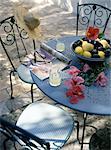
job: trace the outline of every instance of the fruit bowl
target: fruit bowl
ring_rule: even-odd
[[[101,62],[105,61],[105,59],[99,58],[91,58],[85,57],[81,55],[77,54],[74,52],[76,56],[80,59],[87,61],[94,62]]]
[[[71,48],[75,55],[79,58],[83,60],[90,61],[98,62],[105,61],[105,59],[109,57],[111,54],[111,47],[110,40],[106,39],[102,39],[90,40],[85,37],[81,39],[72,43],[71,46]]]

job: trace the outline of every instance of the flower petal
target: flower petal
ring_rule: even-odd
[[[73,96],[73,90],[69,89],[68,91],[67,89],[66,95],[67,97],[72,96]]]
[[[97,77],[96,79],[96,83],[101,86],[106,86],[108,80],[104,73],[105,72],[101,72]]]
[[[75,95],[71,97],[70,102],[72,104],[77,104],[79,100],[78,99]]]
[[[87,64],[86,63],[83,67],[83,72],[86,72],[91,69],[89,65]]]
[[[84,83],[84,79],[82,77],[78,76],[72,78],[74,82],[75,81],[77,84],[81,84]]]
[[[99,34],[99,29],[98,28],[90,27],[89,27],[86,32],[86,37],[89,39],[94,40],[98,38]]]
[[[78,74],[79,72],[80,74],[80,70],[78,69],[74,66],[70,66],[70,68],[67,72],[71,75],[77,76]]]

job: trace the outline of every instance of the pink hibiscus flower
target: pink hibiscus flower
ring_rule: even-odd
[[[65,81],[64,84],[70,88],[71,88],[75,85],[80,85],[81,83],[81,87],[84,82],[84,79],[82,77],[78,76],[73,76],[73,77]],[[85,87],[83,84],[83,89]]]
[[[96,79],[96,83],[101,86],[106,86],[108,80],[104,73],[105,72],[101,72],[97,77]]]
[[[84,98],[84,93],[83,92],[85,88],[84,84],[83,86],[84,80],[82,77],[78,76],[77,76],[80,72],[80,70],[73,66],[72,67],[71,65],[70,70],[68,70],[68,72],[71,76],[72,74],[72,78],[71,78],[64,82],[66,83],[64,83],[67,87],[68,85],[68,91],[67,89],[66,96],[69,97],[70,97],[70,103],[74,104],[75,103],[76,104],[79,100]]]
[[[71,97],[70,100],[71,103],[77,103],[79,100],[84,98],[83,87],[80,85],[74,85],[73,87],[67,90],[66,95],[67,97]]]
[[[70,66],[70,68],[67,72],[71,75],[76,76],[80,73],[80,70],[74,66]]]
[[[89,65],[87,64],[86,63],[83,67],[83,72],[86,72],[91,69]]]
[[[84,79],[82,77],[78,76],[75,77],[74,75],[72,78],[73,85],[78,85],[84,83]]]

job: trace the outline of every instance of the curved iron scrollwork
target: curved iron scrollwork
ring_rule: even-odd
[[[29,37],[27,32],[23,29],[22,29],[16,24],[17,29],[19,34],[22,39],[28,39]]]
[[[29,37],[27,32],[23,29],[20,31],[20,37],[24,39],[28,39]]]
[[[96,27],[103,28],[105,25],[107,19],[104,18],[108,18],[108,14],[107,10],[105,10],[100,7],[96,9],[95,12],[95,20],[94,24]]]
[[[89,22],[90,16],[92,12],[90,5],[89,7],[88,5],[85,9],[84,6],[80,8],[79,13],[79,22],[83,25],[87,25]]]
[[[15,41],[15,37],[13,28],[13,24],[9,21],[11,20],[7,21],[5,21],[2,25],[1,23],[1,28],[2,28],[1,32],[3,32],[3,36],[2,40],[4,43],[4,44],[9,46],[13,44]]]
[[[9,17],[6,21],[5,19],[2,23],[1,21],[0,28],[0,30],[2,37],[1,37],[3,42],[4,42],[5,45],[11,46],[13,43],[14,45],[14,43],[16,39],[16,36],[18,33],[22,40],[23,39],[28,39],[29,37],[26,31],[25,30],[20,28],[17,24],[13,16],[11,17]]]
[[[104,7],[99,6],[101,5],[93,4],[83,4],[79,5],[78,13],[79,17],[78,20],[81,25],[86,25],[88,27],[89,25],[94,26],[100,28],[104,28],[106,27],[107,19],[109,19],[110,14],[111,16],[111,11]]]

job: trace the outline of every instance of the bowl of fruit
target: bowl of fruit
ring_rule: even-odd
[[[89,39],[86,37],[85,37],[81,39],[76,41],[71,44],[71,48],[75,55],[79,58],[83,60],[92,61],[103,61],[111,55],[111,44],[109,39],[101,38],[103,39],[98,38],[94,40]]]

